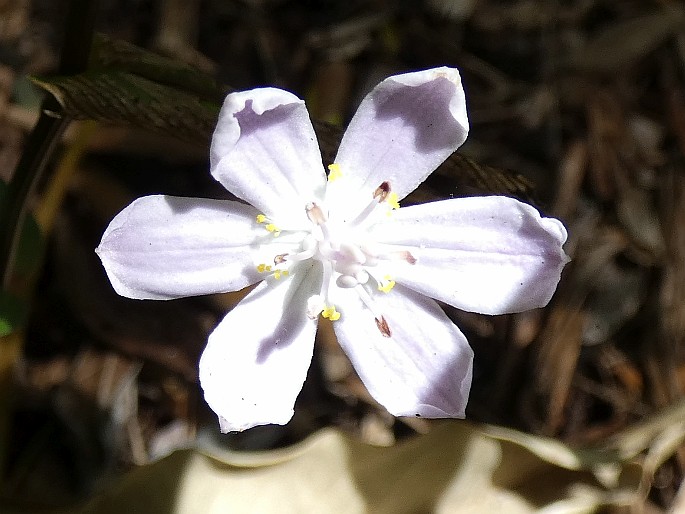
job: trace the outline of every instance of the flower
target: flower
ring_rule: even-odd
[[[371,395],[395,416],[464,417],[471,380],[473,353],[464,336],[432,298],[461,309],[486,314],[510,313],[544,306],[554,293],[567,258],[562,248],[567,233],[560,221],[542,217],[533,207],[510,198],[497,196],[453,199],[400,208],[398,203],[465,141],[468,130],[466,104],[458,70],[445,67],[393,76],[383,81],[362,102],[343,138],[335,161],[326,173],[304,101],[286,91],[268,87],[227,95],[211,142],[211,175],[243,202],[160,196],[138,198],[112,220],[96,250],[117,293],[135,299],[165,299],[236,290],[259,283],[220,323],[211,334],[198,366],[206,401],[218,415],[222,431],[241,430],[261,424],[288,422],[310,365],[318,318],[331,319],[337,338]]]

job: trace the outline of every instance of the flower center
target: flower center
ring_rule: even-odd
[[[321,291],[309,298],[306,314],[313,319],[320,315],[336,322],[342,315],[329,300],[329,293],[332,283],[341,288],[354,288],[364,304],[374,315],[378,328],[384,336],[390,337],[391,332],[387,322],[373,300],[374,288],[383,293],[389,293],[396,283],[390,275],[382,273],[382,261],[400,259],[412,265],[417,261],[408,251],[389,251],[380,244],[368,240],[365,230],[383,215],[391,215],[392,210],[399,208],[397,197],[388,182],[383,182],[376,188],[368,204],[350,221],[331,220],[325,207],[315,202],[308,203],[305,207],[307,216],[311,223],[311,230],[305,232],[296,251],[276,255],[273,260],[274,265],[259,264],[258,271],[271,273],[277,279],[288,274],[289,264],[316,258],[321,263],[323,271]],[[259,215],[256,220],[275,237],[280,236],[281,230],[264,215]],[[338,165],[330,165],[329,182],[342,176]],[[374,282],[377,288],[371,287]]]

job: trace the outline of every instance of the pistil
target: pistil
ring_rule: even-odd
[[[275,256],[273,260],[275,267],[287,262],[298,262],[314,258],[322,264],[322,280],[319,294],[313,295],[308,302],[307,314],[311,317],[321,316],[336,321],[341,315],[330,301],[329,296],[331,284],[334,279],[337,287],[355,290],[364,304],[373,314],[380,332],[386,337],[391,337],[391,330],[383,315],[378,309],[370,293],[375,287],[366,287],[372,277],[380,293],[390,293],[396,283],[389,274],[383,275],[381,271],[374,268],[382,261],[399,259],[414,265],[416,260],[409,251],[400,250],[380,244],[366,244],[363,237],[361,225],[367,222],[382,204],[387,213],[398,207],[397,196],[391,189],[389,182],[384,181],[374,191],[370,202],[351,222],[330,224],[326,209],[313,201],[305,205],[306,214],[312,225],[311,232],[302,239],[299,250],[292,253],[282,253]],[[272,223],[263,214],[256,219],[260,223]],[[271,266],[262,265],[260,271],[271,271]],[[274,270],[274,276],[284,274],[279,270]]]

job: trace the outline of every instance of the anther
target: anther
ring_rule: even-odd
[[[312,202],[312,203],[307,204],[306,209],[307,215],[311,222],[317,224],[315,225],[320,225],[324,224],[327,220],[326,216],[322,210],[317,204]]]
[[[374,190],[371,202],[350,222],[350,226],[355,226],[360,224],[363,222],[375,211],[379,204],[383,203],[391,193],[391,187],[389,181],[384,181]]]
[[[278,254],[280,255],[276,255],[273,260],[275,265],[277,265],[282,263],[286,261],[286,258],[288,254]]]
[[[388,275],[386,275],[383,279],[383,280],[378,282],[378,290],[384,293],[388,293],[393,289],[396,284],[396,282]]]
[[[409,251],[402,251],[401,253],[400,251],[401,258],[407,262],[412,265],[416,264],[417,260]]]
[[[322,317],[329,319],[332,321],[336,321],[340,319],[341,315],[336,309],[335,306],[331,305],[323,309],[322,314],[321,312]]]
[[[390,192],[387,197],[387,202],[391,209],[398,209],[400,208],[398,196],[395,192]],[[388,211],[388,215],[390,212],[392,211]]]
[[[375,320],[377,327],[383,336],[387,338],[391,337],[392,334],[389,326],[386,319],[382,315],[379,320],[376,316]]]
[[[373,198],[377,199],[379,204],[380,203],[384,202],[388,196],[391,190],[389,182],[384,181],[377,187],[373,194]]]
[[[342,171],[341,173],[340,165],[336,163],[333,163],[328,166],[329,171],[328,180],[330,182],[332,182],[336,180],[342,176]]]

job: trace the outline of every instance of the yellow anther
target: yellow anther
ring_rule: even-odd
[[[324,308],[321,314],[324,318],[330,319],[332,321],[336,321],[341,318],[341,314],[336,310],[335,306],[331,306]]]
[[[394,287],[396,283],[389,275],[386,275],[383,279],[383,280],[378,283],[378,290],[385,293],[389,293]]]
[[[329,182],[332,182],[337,179],[343,176],[340,168],[340,165],[336,163],[331,163],[333,164],[328,165],[329,172],[328,179]]]
[[[289,271],[286,269],[273,269],[272,265],[264,264],[259,264],[257,267],[258,272],[263,273],[273,273],[273,277],[277,280],[282,277],[286,277],[289,275]]]
[[[268,223],[270,224],[265,225],[265,229],[276,237],[280,236],[281,231],[272,223]]]
[[[399,201],[397,193],[391,191],[388,195],[386,199],[386,201],[392,209],[398,209],[400,208]]]
[[[267,217],[263,214],[258,214],[256,217],[256,219],[257,223],[261,224],[265,222],[267,219]]]
[[[283,277],[287,277],[289,275],[289,271],[287,270],[275,270],[273,275],[276,280],[279,280],[283,275]]]

